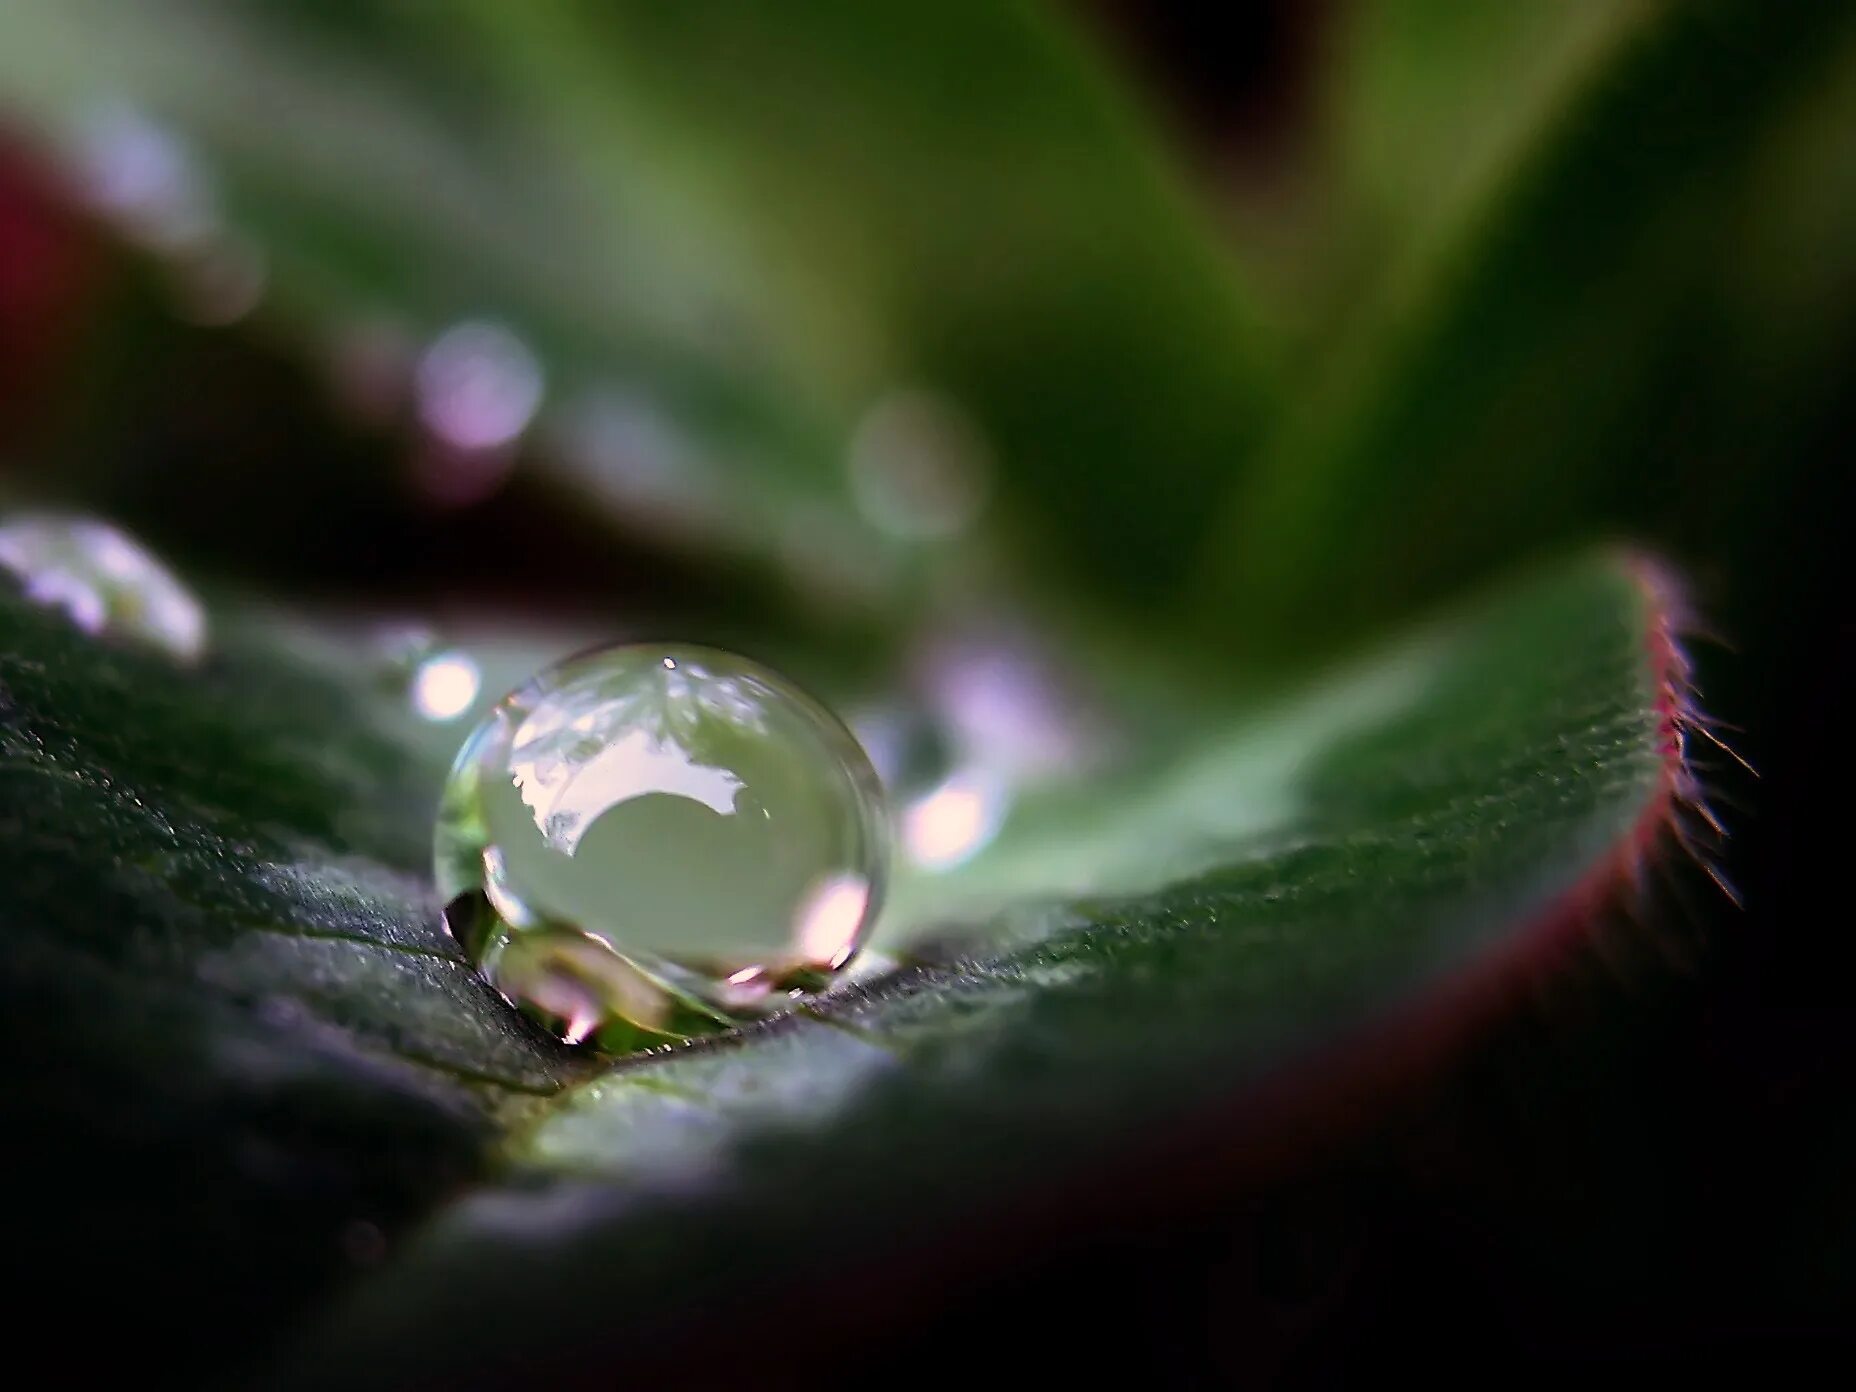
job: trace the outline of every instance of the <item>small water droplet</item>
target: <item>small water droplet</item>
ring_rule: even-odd
[[[875,774],[853,736],[824,708],[769,670],[732,654],[693,646],[622,645],[583,654],[548,669],[500,703],[464,743],[447,782],[435,840],[436,875],[454,932],[492,985],[564,1039],[618,1047],[639,1035],[675,1036],[701,1032],[790,1003],[789,992],[816,990],[852,960],[879,908],[888,860],[887,823]]]
[[[208,179],[184,142],[172,130],[135,107],[117,104],[93,112],[82,133],[77,162],[82,189],[92,204],[145,246],[171,252],[197,247],[210,237],[218,226],[215,196]]]
[[[991,452],[980,429],[958,405],[943,395],[907,388],[889,392],[868,409],[855,429],[848,457],[849,478],[858,507],[871,523],[892,535],[917,540],[947,538],[963,532],[978,520],[991,487]]]
[[[441,333],[422,355],[416,374],[419,416],[435,436],[457,450],[471,452],[494,450],[514,442],[528,426],[540,404],[544,388],[541,368],[533,353],[511,329],[492,321],[478,320],[459,323]]]
[[[27,599],[62,611],[85,633],[140,642],[187,662],[198,660],[206,647],[206,616],[198,599],[144,547],[110,524],[95,519],[48,513],[24,513],[0,520],[0,566],[18,578]]]
[[[984,765],[1020,785],[1071,774],[1100,764],[1109,743],[1103,723],[1072,678],[1028,625],[994,620],[975,627],[952,631],[931,639],[915,657],[915,676],[929,708],[936,714],[960,762]]]
[[[995,838],[1010,805],[1009,790],[1004,778],[977,767],[966,767],[908,804],[900,818],[900,841],[905,852],[916,865],[931,871],[949,870],[973,858]]]
[[[476,701],[481,685],[481,674],[477,663],[467,654],[454,650],[436,653],[424,659],[415,670],[410,681],[410,699],[416,713],[426,720],[440,722],[456,719],[470,709]]]

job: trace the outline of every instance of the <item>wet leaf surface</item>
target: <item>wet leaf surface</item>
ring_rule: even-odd
[[[172,1345],[193,1344],[182,1311],[223,1304],[240,1323],[191,1331],[234,1359],[336,1295],[353,1263],[391,1252],[320,1338],[313,1367],[384,1376],[402,1355],[437,1380],[645,1340],[723,1292],[750,1305],[861,1262],[888,1263],[1029,1203],[1209,1114],[1239,1117],[1260,1088],[1310,1066],[1296,1092],[1317,1101],[1361,1032],[1417,1017],[1491,954],[1531,952],[1582,879],[1621,872],[1670,794],[1652,654],[1663,621],[1635,568],[1607,554],[1533,576],[1291,696],[1266,701],[1135,780],[1139,796],[1082,798],[1081,822],[1015,823],[992,851],[917,899],[916,961],[780,1023],[602,1071],[530,1031],[470,974],[441,928],[422,872],[438,767],[393,733],[396,719],[362,683],[298,664],[239,626],[197,673],[95,641],[15,598],[0,606],[0,848],[12,893],[0,956],[15,1125],[34,1137],[28,1180],[42,1214],[89,1216],[28,1224],[24,1247],[51,1289],[104,1259],[146,1286]],[[1269,766],[1277,735],[1295,752],[1288,768]]]

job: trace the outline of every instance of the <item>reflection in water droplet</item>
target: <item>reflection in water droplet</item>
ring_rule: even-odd
[[[541,402],[544,384],[540,365],[525,344],[508,328],[490,321],[467,321],[448,328],[423,354],[416,373],[419,415],[429,430],[443,442],[461,451],[488,451],[514,442],[528,426]]]
[[[217,227],[216,199],[207,179],[180,138],[144,113],[129,106],[113,105],[95,112],[86,124],[77,160],[82,189],[93,205],[117,222],[127,234],[153,248],[172,252],[197,246],[210,237]]]
[[[896,390],[884,396],[865,413],[854,433],[848,459],[850,482],[859,508],[870,522],[893,535],[914,539],[945,538],[966,530],[979,516],[990,488],[991,460],[986,440],[970,417],[948,398],[920,390]]]
[[[855,950],[862,927],[867,918],[871,889],[869,882],[859,875],[836,874],[824,877],[809,890],[795,916],[794,937],[802,960],[818,969],[834,970],[843,966]]]
[[[62,611],[82,630],[93,635],[123,638],[153,646],[182,661],[197,661],[206,647],[206,618],[201,604],[151,553],[115,527],[98,520],[54,514],[15,514],[0,523],[0,566],[18,578],[28,599]]]
[[[900,817],[900,840],[905,853],[921,868],[933,871],[950,869],[969,860],[993,841],[1003,821],[1010,802],[1005,780],[982,769],[970,767],[956,772],[934,789],[911,802]]]
[[[857,743],[829,712],[765,668],[727,653],[688,646],[626,645],[579,655],[551,668],[502,701],[464,743],[447,782],[436,837],[436,874],[454,932],[493,985],[570,1042],[696,1033],[781,1005],[791,992],[816,989],[852,959],[880,904],[887,860],[887,826],[875,776]]]
[[[436,722],[452,720],[465,713],[476,701],[481,685],[481,677],[477,663],[465,653],[448,651],[429,656],[417,666],[410,683],[410,698],[415,711],[424,719]]]

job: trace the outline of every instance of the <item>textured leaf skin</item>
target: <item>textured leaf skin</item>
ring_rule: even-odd
[[[446,1207],[394,1265],[356,1293],[313,1366],[390,1381],[419,1330],[451,1331],[419,1356],[422,1376],[522,1376],[589,1366],[588,1357],[662,1357],[664,1330],[775,1329],[840,1296],[853,1304],[868,1273],[934,1260],[953,1234],[1013,1226],[1072,1194],[1076,1176],[1126,1158],[1185,1117],[1224,1116],[1214,1149],[1238,1183],[1250,1152],[1285,1141],[1245,1129],[1289,1071],[1300,1103],[1318,1100],[1363,1058],[1422,1056],[1397,1044],[1475,1006],[1478,964],[1544,957],[1650,845],[1674,787],[1654,605],[1636,570],[1609,556],[1560,569],[1427,631],[1386,661],[1421,664],[1419,692],[1321,752],[1305,771],[1303,811],[1273,834],[1228,846],[1224,866],[1149,894],[1014,911],[991,927],[993,945],[916,967],[734,1040],[631,1061],[565,1095],[509,1137],[499,1179]],[[1355,1090],[1338,1103],[1342,1129],[1360,1124],[1373,1100]],[[1150,1201],[1139,1187],[1090,1202]]]
[[[80,635],[62,619],[9,595],[0,599],[0,873],[8,888],[0,955],[0,1011],[14,1174],[16,1259],[45,1299],[75,1298],[103,1272],[141,1292],[121,1326],[150,1322],[150,1355],[232,1363],[347,1264],[345,1247],[365,1249],[399,1224],[478,1169],[499,1098],[549,1092],[578,1065],[527,1030],[463,963],[432,908],[422,876],[430,827],[427,773],[373,724],[357,693],[269,651],[234,648],[197,673]]]

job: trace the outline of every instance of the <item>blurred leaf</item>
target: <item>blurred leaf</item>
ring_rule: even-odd
[[[1054,523],[1085,575],[1132,594],[1155,594],[1179,566],[1178,544],[1199,532],[1202,504],[1227,474],[1257,424],[1270,362],[1254,307],[1148,149],[1152,138],[1033,6],[962,2],[897,9],[838,3],[765,13],[711,3],[475,7],[500,41],[527,61],[538,92],[569,84],[562,109],[580,131],[605,133],[581,146],[608,187],[624,187],[637,173],[625,154],[642,141],[687,189],[686,223],[736,230],[776,283],[791,279],[834,316],[840,375],[862,392],[919,380],[969,406],[992,433],[1004,476],[1036,521]]]
[[[1716,550],[1738,524],[1751,468],[1787,469],[1792,440],[1836,400],[1845,348],[1856,339],[1856,290],[1843,247],[1856,232],[1855,146],[1845,114],[1856,83],[1856,51],[1849,7],[1696,3],[1611,8],[1600,31],[1569,48],[1582,62],[1557,80],[1526,141],[1464,185],[1443,225],[1416,238],[1306,397],[1293,406],[1251,479],[1239,481],[1226,529],[1207,556],[1206,612],[1234,645],[1259,654],[1320,645],[1573,533],[1611,525],[1653,525]],[[1252,620],[1234,633],[1226,617],[1236,607]],[[1718,482],[1730,504],[1712,503]]]
[[[1661,0],[1556,0],[1489,5],[1473,0],[1361,0],[1335,13],[1328,41],[1332,56],[1321,72],[1319,176],[1327,186],[1329,232],[1344,244],[1329,253],[1337,289],[1359,294],[1361,277],[1385,268],[1391,258],[1415,255],[1425,239],[1444,236],[1505,178],[1541,129],[1576,98],[1581,85],[1659,14]]]
[[[133,157],[147,119],[178,136],[208,210],[254,241],[271,267],[274,311],[334,339],[383,325],[418,342],[454,320],[489,316],[512,324],[534,348],[548,378],[541,460],[593,501],[664,527],[663,507],[726,548],[799,548],[881,573],[894,543],[855,517],[843,483],[843,459],[862,412],[892,388],[925,388],[974,413],[990,440],[1014,520],[1067,542],[1088,576],[1151,594],[1167,581],[1259,414],[1267,342],[1231,272],[1152,153],[1149,136],[1086,59],[1030,8],[976,3],[883,9],[837,4],[768,14],[706,6],[278,6],[171,0],[125,13],[85,4],[24,3],[0,15],[0,96],[93,170]]]
[[[688,246],[630,205],[614,209],[588,198],[569,159],[495,97],[501,83],[496,54],[474,49],[447,7],[338,4],[312,7],[167,0],[123,14],[79,4],[24,4],[0,14],[0,96],[61,154],[76,183],[170,260],[183,285],[190,265],[249,243],[267,275],[264,311],[289,325],[338,382],[359,372],[410,375],[413,355],[449,324],[486,319],[511,325],[537,357],[545,382],[542,463],[577,494],[621,515],[629,509],[674,508],[726,548],[811,498],[844,511],[832,474],[838,445],[818,394],[769,343],[724,266],[689,263]]]

